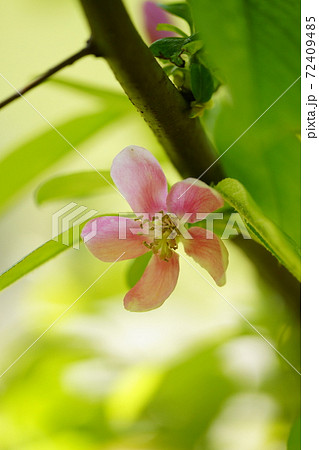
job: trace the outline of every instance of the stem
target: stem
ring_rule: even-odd
[[[172,162],[178,169],[183,177],[193,176],[198,178],[217,158],[217,153],[202,128],[199,119],[189,119],[190,108],[187,102],[166,75],[134,27],[123,5],[121,0],[81,0],[92,31],[92,38],[101,55],[106,59],[120,84],[133,104],[142,115],[166,151]],[[201,178],[208,183],[220,181],[224,176],[219,164],[216,164]]]
[[[0,109],[4,107],[14,101],[14,100],[20,98],[24,94],[37,86],[41,84],[54,74],[66,67],[72,64],[83,57],[90,54],[95,54],[94,46],[90,39],[84,48],[79,51],[73,55],[45,72],[21,89],[0,103]]]

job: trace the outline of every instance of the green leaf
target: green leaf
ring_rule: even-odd
[[[165,23],[161,23],[157,25],[156,29],[160,31],[169,31],[174,32],[180,35],[185,38],[189,37],[188,36],[186,33],[176,26],[171,24]]]
[[[27,142],[20,145],[0,161],[0,170],[1,174],[0,183],[0,209],[8,204],[13,198],[17,194],[21,192],[23,188],[37,176],[67,155],[74,154],[74,158],[80,158],[76,151],[53,129],[49,129]],[[114,109],[91,114],[84,115],[66,122],[58,126],[58,130],[75,148],[84,141],[93,135],[99,130],[119,119],[126,113],[126,109],[121,108],[119,109]]]
[[[126,278],[129,288],[132,288],[139,280],[143,274],[146,267],[152,255],[152,252],[150,251],[136,258],[130,265],[126,274]]]
[[[160,7],[171,14],[172,14],[185,20],[189,25],[191,32],[193,29],[193,21],[191,12],[190,8],[188,4],[184,2],[177,2],[179,3],[167,4],[159,4]]]
[[[199,62],[192,62],[190,66],[191,84],[192,93],[197,101],[201,103],[204,103],[209,101],[213,93],[214,89],[214,85],[213,78],[209,69]]]
[[[61,233],[53,239],[48,241],[30,253],[6,271],[0,275],[0,291],[2,290],[59,254],[68,249],[78,249],[80,244],[82,244],[80,237],[81,232],[86,223],[93,219],[93,218],[105,216],[115,216],[118,214],[110,213],[107,213],[94,216],[89,219],[85,220],[77,227],[72,226],[67,230]],[[126,215],[130,218],[130,213]]]
[[[300,129],[300,86],[299,81],[292,87],[265,113],[271,105],[300,75],[300,7],[299,0],[284,2],[277,0],[247,2],[243,0],[218,1],[204,0],[190,0],[195,23],[204,42],[208,66],[226,84],[226,88],[220,89],[214,99],[214,107],[204,115],[206,126],[220,153],[227,151],[220,160],[228,176],[240,180],[253,196],[265,215],[269,217],[299,244],[300,240],[300,143],[296,137]],[[258,122],[251,126],[259,118]]]
[[[181,57],[181,56],[185,50],[186,52],[188,44],[200,39],[197,33],[186,38],[173,37],[160,39],[152,43],[150,47],[149,47],[155,57],[166,60],[170,61],[178,67],[185,67],[185,61]]]
[[[53,240],[50,240],[39,247],[33,251],[5,272],[0,275],[0,290],[2,290],[43,264],[69,248],[72,248],[72,246],[67,246]]]
[[[298,418],[293,425],[290,432],[287,445],[287,450],[300,450],[301,448],[301,417],[298,417]]]
[[[101,101],[106,102],[113,107],[114,105],[117,107],[121,106],[129,108],[130,104],[126,96],[120,93],[106,89],[102,88],[98,88],[94,85],[73,80],[61,77],[51,77],[48,81],[55,84],[65,88],[74,90],[81,93],[94,97]]]
[[[195,39],[197,40],[193,40],[190,42],[186,43],[183,47],[184,52],[187,53],[192,56],[199,52],[203,47],[203,41],[199,39]],[[197,55],[198,57],[201,55]]]
[[[266,2],[247,2],[243,0],[230,0],[226,2],[211,2],[211,0],[190,0],[194,16],[206,48],[208,59],[212,67],[222,71],[226,79],[237,107],[245,110],[249,115],[247,122],[255,118],[269,106],[272,98],[276,99],[300,74],[300,15],[299,0],[292,0],[285,2],[278,0],[270,0]],[[286,126],[288,118],[299,126],[300,111],[295,109],[299,103],[299,93],[296,85],[294,93],[284,107],[289,116],[283,121]],[[295,107],[292,111],[288,111],[291,105]]]
[[[150,49],[155,57],[171,61],[174,64],[179,67],[184,67],[185,62],[180,56],[183,52],[183,46],[185,43],[185,39],[176,37],[176,38],[172,37],[170,38],[166,38],[160,39],[156,41],[151,44]]]
[[[98,193],[99,191],[103,191],[112,187],[106,182],[108,181],[112,186],[113,184],[109,171],[99,171],[101,174],[91,171],[79,172],[55,177],[41,184],[35,195],[37,203],[42,204],[49,201],[64,199],[72,199],[81,197],[81,198]],[[104,180],[101,176],[102,174],[105,179]]]
[[[0,170],[1,174],[0,185],[0,208],[8,205],[15,195],[19,193],[36,177],[60,160],[71,153],[77,158],[81,157],[72,146],[75,148],[98,131],[106,126],[111,124],[118,119],[124,116],[126,109],[114,107],[112,110],[102,111],[92,114],[87,114],[68,121],[59,126],[58,130],[72,145],[67,142],[54,130],[50,129],[25,143],[21,144],[5,157],[0,163]]]
[[[262,245],[277,258],[278,261],[283,265],[300,281],[300,251],[296,244],[271,221],[262,213],[242,184],[236,180],[228,178],[223,180],[215,187],[221,194],[226,202],[238,212],[244,221],[253,239]]]

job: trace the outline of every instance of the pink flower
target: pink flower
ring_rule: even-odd
[[[151,1],[145,1],[143,5],[143,11],[145,27],[149,38],[150,42],[153,42],[159,39],[176,36],[176,34],[172,32],[161,30],[161,31],[156,29],[158,24],[163,23],[171,23],[170,19],[168,14],[155,3]]]
[[[87,223],[82,232],[82,238],[93,255],[105,262],[112,262],[118,259],[124,260],[135,258],[149,251],[153,253],[142,277],[124,298],[124,306],[129,311],[146,311],[159,307],[169,296],[175,288],[179,273],[179,256],[176,252],[179,243],[182,242],[186,253],[207,270],[219,287],[225,283],[225,273],[228,262],[228,253],[222,241],[210,231],[196,226],[183,230],[181,224],[186,217],[188,223],[194,223],[202,219],[215,210],[223,206],[223,200],[219,193],[201,181],[189,178],[174,184],[168,194],[167,181],[160,165],[154,156],[144,148],[129,145],[115,157],[111,169],[111,176],[119,190],[129,203],[136,215],[135,219],[125,218],[126,239],[123,239],[120,223],[123,218],[115,216],[107,216],[96,218]],[[143,221],[138,215],[145,212]]]

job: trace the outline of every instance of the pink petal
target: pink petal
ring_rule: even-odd
[[[134,212],[139,213],[147,212],[152,215],[162,210],[166,210],[167,182],[165,176],[160,165],[154,156],[147,150],[141,147],[135,146],[129,146],[120,152],[114,159],[111,169],[111,176],[113,180],[122,194],[130,204]]]
[[[179,256],[174,252],[169,261],[164,261],[156,254],[152,256],[141,278],[137,283],[126,295],[124,299],[124,305],[127,310],[134,312],[140,312],[154,309],[162,305],[172,292],[176,285],[179,273]]]
[[[186,253],[194,259],[199,264],[208,271],[215,281],[218,286],[224,285],[226,281],[225,276],[225,272],[228,265],[228,252],[221,239],[212,232],[203,228],[197,227],[191,227],[188,231],[191,235],[193,239],[183,239],[184,248]]]
[[[172,186],[167,198],[167,208],[169,212],[175,213],[178,217],[182,217],[185,213],[193,213],[187,222],[193,223],[203,219],[210,213],[223,206],[224,202],[222,198],[218,192],[210,187],[205,183],[194,178],[188,178],[179,182],[178,182]],[[198,218],[196,218],[196,213],[201,213],[205,214]]]
[[[131,219],[120,218],[116,216],[104,216],[89,221],[84,227],[82,231],[81,236],[90,252],[99,259],[105,262],[112,262],[121,257],[120,260],[135,258],[145,253],[150,250],[142,242],[147,241],[147,237],[136,233],[140,233],[141,229],[138,222]],[[120,255],[125,252],[122,256]]]
[[[153,42],[159,39],[169,37],[173,37],[177,34],[167,31],[163,31],[165,30],[160,31],[156,29],[158,24],[163,23],[171,23],[170,20],[169,15],[155,3],[151,1],[145,1],[143,5],[143,13],[145,26],[150,42]]]

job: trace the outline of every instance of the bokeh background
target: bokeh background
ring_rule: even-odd
[[[127,275],[131,262],[117,263],[19,360],[0,379],[0,450],[123,450],[138,449],[285,450],[292,425],[299,417],[299,376],[183,259],[177,289],[160,309],[142,314],[129,313],[122,307],[122,300],[128,288]],[[0,373],[4,372],[21,353],[71,304],[90,286],[107,267],[82,248],[68,250],[0,293]],[[1,72],[17,89],[37,74],[78,50],[89,36],[87,25],[77,0],[12,0],[1,4],[0,30]],[[107,170],[116,154],[127,145],[134,144],[148,148],[161,162],[170,184],[181,179],[144,122],[125,98],[113,102],[110,96],[101,97],[61,83],[50,81],[28,94],[27,98],[41,114],[57,128],[76,117],[87,118],[91,132],[75,145],[98,170]],[[51,238],[51,216],[71,200],[104,213],[128,210],[128,206],[118,194],[106,186],[93,196],[37,202],[38,187],[52,176],[92,169],[77,153],[55,138],[65,152],[65,156],[33,178],[22,192],[3,207],[0,225],[2,272],[35,248]],[[230,255],[227,283],[220,291],[295,367],[299,368],[299,324],[287,309],[280,295],[260,277],[256,269],[241,250],[230,242],[226,242]],[[0,112],[1,158],[17,147],[50,129],[48,124],[26,101],[18,100]],[[106,63],[99,58],[87,57],[61,73],[57,78],[93,86],[121,94],[121,90]],[[125,2],[139,30],[144,34],[140,0]],[[91,116],[103,110],[119,115],[119,119],[95,126]],[[12,93],[12,88],[0,78],[1,99]],[[74,144],[80,124],[68,130],[67,138]],[[17,167],[16,182],[29,167]],[[50,151],[51,134],[40,152]]]

